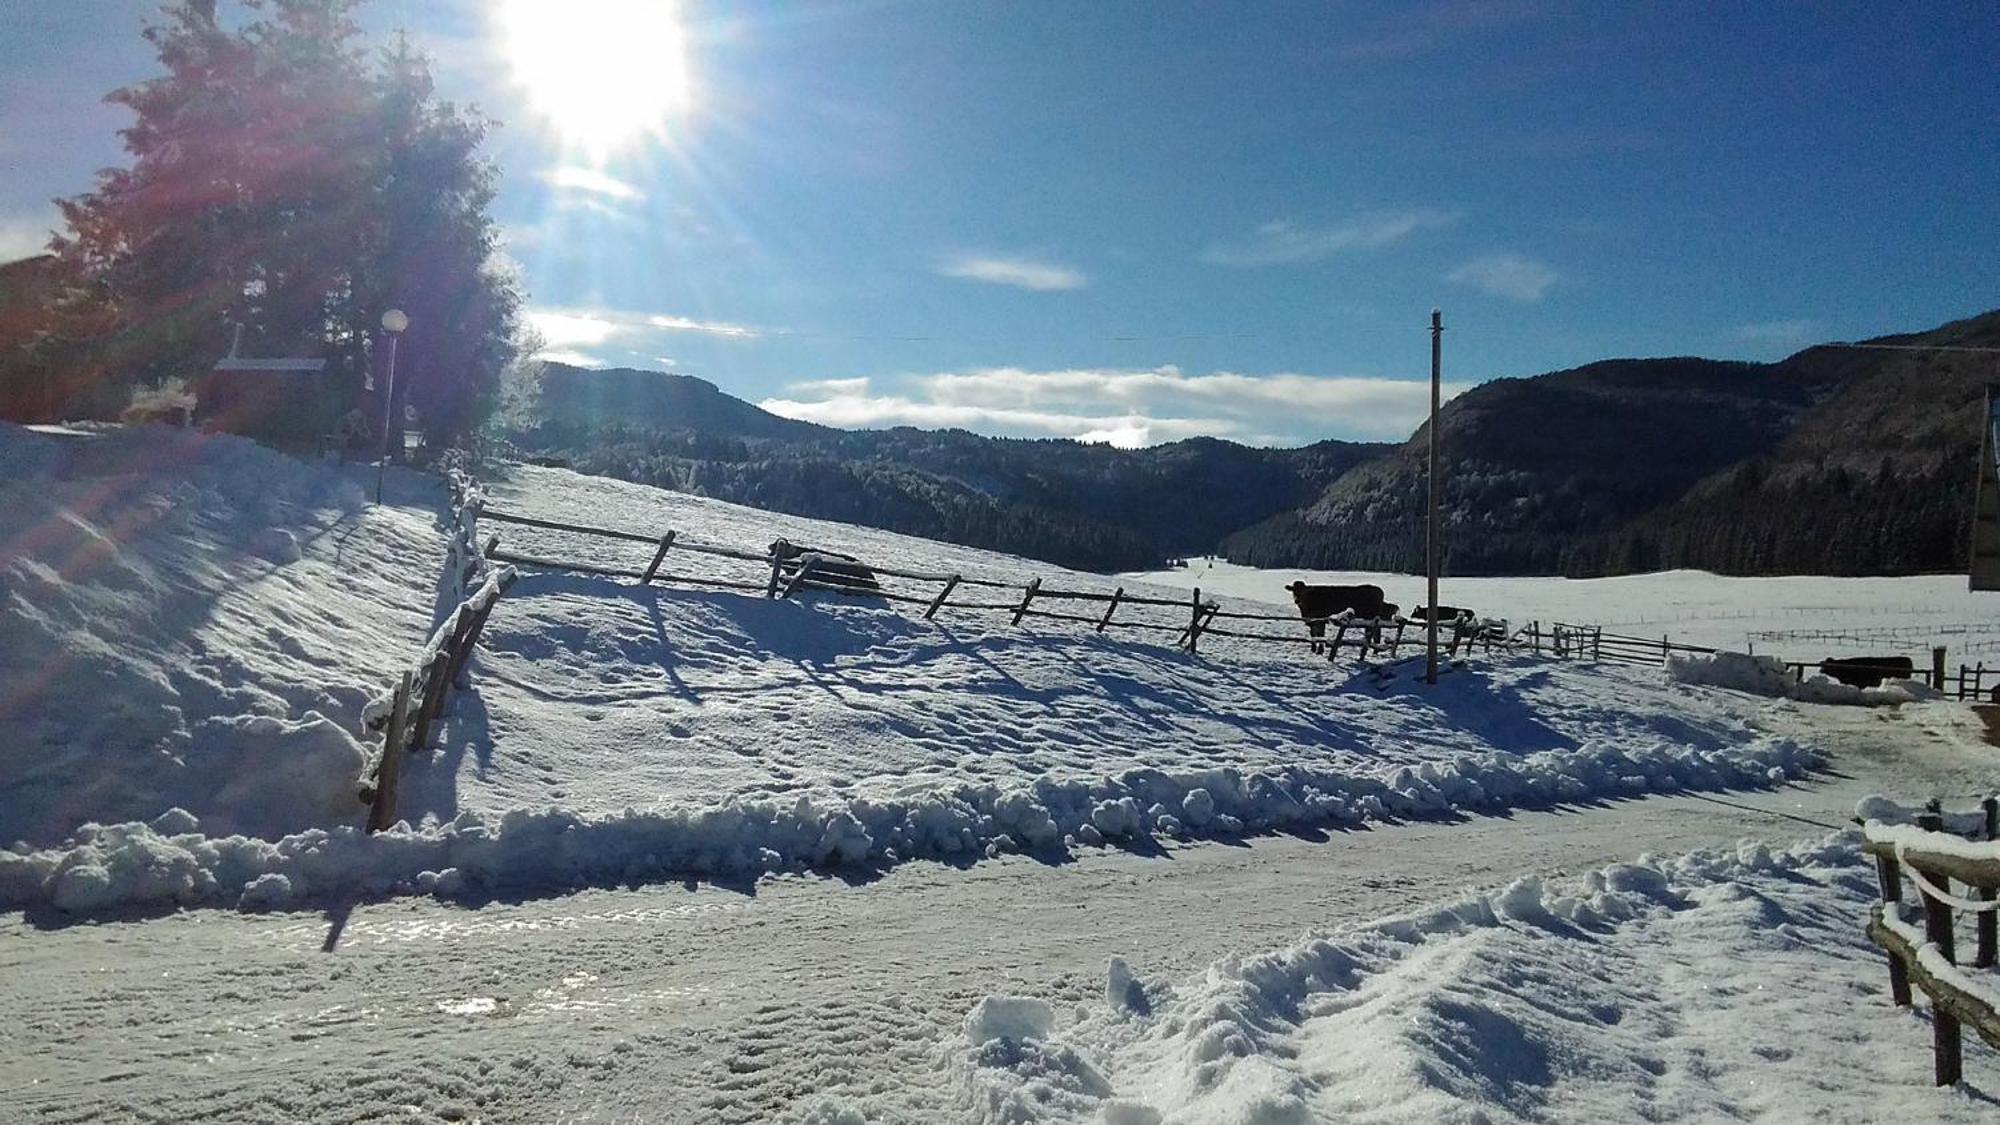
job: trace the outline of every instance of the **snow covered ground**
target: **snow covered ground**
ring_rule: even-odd
[[[361,709],[398,653],[413,652],[429,625],[442,547],[430,513],[419,507],[369,507],[360,471],[304,464],[241,439],[162,427],[43,433],[0,424],[0,745],[0,843],[53,844],[87,822],[145,821],[177,807],[195,815],[213,832],[270,835],[353,821],[354,781],[368,751],[357,736]],[[398,475],[394,499],[434,506],[440,493],[434,483]]]
[[[1991,1120],[1994,1102],[1969,1090],[1922,1090],[1930,1056],[1923,1022],[1885,1006],[1883,957],[1854,924],[1877,896],[1872,866],[1851,833],[1781,851],[1762,844],[1612,865],[1554,883],[1533,877],[1400,916],[1340,928],[1269,951],[1235,953],[1188,978],[1146,977],[1121,957],[1108,960],[1103,996],[1061,1011],[1038,997],[988,997],[977,1004],[949,1049],[963,1104],[974,1121],[1287,1124],[1317,1121],[1426,1121]]]
[[[1734,845],[1842,820],[1864,793],[1973,798],[2000,779],[2000,759],[1968,709],[1936,702],[1865,712],[1670,683],[1663,674],[1479,656],[1424,690],[1405,666],[1365,670],[1218,640],[1196,656],[1124,635],[973,610],[917,611],[807,595],[791,601],[529,572],[504,598],[432,750],[408,760],[403,829],[369,838],[352,787],[372,741],[359,733],[362,706],[415,651],[438,613],[438,482],[392,473],[389,505],[368,507],[360,470],[304,464],[234,440],[154,429],[36,435],[0,425],[6,509],[21,515],[0,556],[0,822],[0,889],[0,1022],[11,1061],[0,1081],[0,1120],[1152,1121],[1981,1118],[1992,1110],[1993,1059],[1971,1047],[1964,1090],[1930,1091],[1923,1019],[1887,1005],[1879,958],[1857,943],[1869,881],[1842,842],[1784,852]],[[495,508],[759,549],[778,535],[889,564],[1097,591],[1142,583],[526,467],[489,483]],[[650,551],[489,523],[512,549],[643,567]],[[1728,854],[1605,865],[1723,844]]]
[[[2000,651],[2000,592],[1969,592],[1964,574],[1889,578],[1839,578],[1815,576],[1741,578],[1684,570],[1600,579],[1528,578],[1444,578],[1440,585],[1440,603],[1467,607],[1521,626],[1533,620],[1604,626],[1606,630],[1647,637],[1670,636],[1678,642],[1778,654],[1790,660],[1815,661],[1829,655],[1895,653],[1927,658],[1932,645],[1946,646],[1952,663],[1994,662]],[[1130,580],[1283,603],[1288,582],[1375,583],[1406,611],[1424,600],[1422,576],[1368,572],[1269,570],[1239,566],[1219,560],[1194,559],[1189,567],[1121,576]]]

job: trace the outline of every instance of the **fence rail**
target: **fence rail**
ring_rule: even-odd
[[[1866,933],[1888,956],[1892,1001],[1901,1008],[1911,1005],[1913,982],[1932,1003],[1934,1081],[1940,1086],[1955,1084],[1962,1078],[1962,1028],[1969,1025],[1989,1046],[2000,1047],[2000,974],[1967,974],[1957,961],[1954,909],[1975,914],[1976,949],[1970,968],[1993,969],[2000,958],[1995,912],[2000,904],[2000,845],[1991,845],[2000,831],[2000,801],[1988,796],[1981,805],[1981,828],[1972,834],[1991,846],[1968,846],[1965,836],[1946,831],[1944,817],[1934,802],[1909,825],[1870,820],[1863,825],[1865,851],[1876,858],[1882,901],[1873,908]],[[1906,874],[1919,899],[1924,928],[1920,933],[1905,915],[1902,888]],[[1970,889],[1973,899],[1952,893],[1954,881]]]
[[[519,577],[512,566],[493,567],[477,543],[477,521],[484,498],[470,478],[455,470],[447,474],[451,493],[449,519],[451,526],[441,591],[456,595],[456,604],[433,630],[415,660],[400,671],[398,682],[381,713],[370,718],[369,727],[382,729],[385,738],[371,776],[365,780],[360,794],[368,807],[367,830],[374,834],[397,822],[402,758],[408,753],[428,748],[431,730],[443,715],[449,691],[463,680],[473,650],[497,602]]]
[[[761,592],[776,598],[804,589],[924,606],[924,618],[934,618],[942,610],[1007,613],[1015,626],[1029,618],[1085,625],[1100,633],[1115,629],[1174,634],[1176,646],[1195,652],[1203,638],[1212,636],[1283,646],[1308,645],[1324,649],[1330,660],[1347,650],[1361,655],[1388,654],[1424,643],[1424,624],[1400,617],[1378,620],[1358,618],[1351,612],[1316,618],[1228,609],[1194,589],[1186,598],[1132,593],[1121,586],[1110,592],[1047,587],[1038,577],[1024,584],[989,577],[865,564],[873,576],[939,586],[935,589],[891,588],[880,583],[865,586],[832,572],[811,572],[799,559],[812,555],[785,555],[773,548],[761,552],[685,538],[675,530],[653,534],[485,509],[481,517],[496,522],[653,547],[651,561],[645,568],[554,557],[544,549],[530,551],[501,546],[496,535],[484,552],[494,562],[654,583]],[[1449,654],[1509,643],[1505,623],[1463,619],[1439,624],[1441,647]],[[665,561],[680,552],[730,559],[760,568],[761,579],[665,570]],[[1281,623],[1290,631],[1216,625],[1216,621]],[[1011,601],[978,596],[979,591],[1008,591]]]

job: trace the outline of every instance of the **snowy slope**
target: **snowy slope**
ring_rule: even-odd
[[[0,843],[53,844],[83,824],[153,818],[173,807],[188,810],[213,831],[275,836],[309,826],[354,823],[361,812],[353,791],[367,751],[357,739],[359,712],[393,654],[413,649],[428,624],[441,549],[428,510],[368,507],[360,482],[334,469],[302,463],[241,439],[160,427],[48,435],[0,424],[0,710]],[[435,489],[424,481],[397,479],[433,505]]]
[[[351,826],[359,700],[413,653],[430,604],[439,536],[430,517],[398,508],[360,512],[352,481],[239,443],[138,432],[79,446],[157,469],[126,475],[128,489],[178,513],[128,550],[162,568],[153,586],[190,607],[160,619],[144,667],[157,679],[211,651],[232,662],[213,678],[282,700],[222,717],[275,745],[222,739],[204,712],[183,720],[197,755],[233,748],[226,769],[187,767],[188,752],[133,780],[123,802],[93,797],[19,835],[35,846],[0,855],[0,900],[49,900],[78,911],[129,902],[219,901],[261,906],[358,891],[564,886],[692,874],[736,878],[819,865],[883,866],[917,858],[963,859],[1019,849],[1054,856],[1080,847],[1335,826],[1673,791],[1771,784],[1811,768],[1812,751],[1753,729],[1754,705],[1727,693],[1673,688],[1655,671],[1600,672],[1509,658],[1473,661],[1422,691],[1407,666],[1372,672],[1218,643],[1197,656],[1125,635],[956,608],[927,623],[912,611],[810,595],[785,601],[547,573],[525,576],[503,601],[431,750],[405,765],[403,831],[371,840]],[[494,508],[757,549],[779,535],[893,565],[1105,590],[1111,581],[875,531],[798,519],[558,470],[522,469],[491,485]],[[513,550],[643,567],[647,548],[493,523]],[[46,633],[34,661],[50,665],[102,642],[79,630],[126,630],[151,602],[116,613],[75,611],[76,629]],[[105,581],[88,574],[14,602],[34,621],[61,598],[99,597]],[[252,548],[288,520],[308,529],[300,559],[273,566]],[[106,776],[90,735],[63,729],[75,778]],[[55,523],[83,503],[47,465],[41,494]],[[44,690],[37,710],[63,724],[90,713],[82,697]],[[336,747],[314,772],[283,751],[301,730]],[[24,818],[35,805],[22,787],[1,802]],[[164,473],[160,444],[186,465]],[[310,535],[346,521],[356,533]],[[321,492],[347,507],[312,508]],[[355,558],[360,543],[386,557]]]
[[[1103,999],[1064,1013],[1035,998],[986,997],[972,1008],[951,1056],[967,1118],[978,1121],[1278,1125],[1303,1122],[1839,1120],[1989,1121],[1992,1106],[1973,1091],[1928,1089],[1928,1032],[1923,1022],[1887,1003],[1883,959],[1858,926],[1877,891],[1852,833],[1778,852],[1762,844],[1610,866],[1573,882],[1533,878],[1404,916],[1336,929],[1280,949],[1229,956],[1189,979],[1146,979],[1122,959],[1110,957]]]

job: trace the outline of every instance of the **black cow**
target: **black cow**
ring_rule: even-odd
[[[1839,682],[1861,688],[1877,688],[1888,678],[1912,678],[1914,671],[1913,661],[1907,657],[1864,657],[1860,658],[1827,658],[1820,663],[1820,670],[1829,677]]]
[[[1472,609],[1441,605],[1438,608],[1438,621],[1441,627],[1445,625],[1473,619],[1478,616]],[[1428,622],[1428,605],[1418,605],[1408,615],[1412,622]]]
[[[1326,649],[1323,641],[1327,618],[1351,611],[1356,618],[1374,621],[1389,620],[1395,616],[1398,607],[1385,601],[1382,589],[1375,585],[1310,585],[1299,580],[1287,586],[1313,638],[1311,651],[1318,654]],[[1371,642],[1379,638],[1379,629],[1371,627]]]
[[[771,544],[770,554],[779,564],[779,579],[785,594],[802,579],[838,587],[842,592],[858,594],[875,594],[880,592],[879,580],[870,567],[851,555],[793,544],[782,538]]]

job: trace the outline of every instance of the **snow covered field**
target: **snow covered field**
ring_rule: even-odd
[[[810,595],[787,601],[529,571],[503,600],[431,750],[407,760],[402,829],[367,837],[353,784],[375,742],[360,733],[361,710],[417,648],[438,613],[438,481],[392,473],[389,505],[367,505],[365,470],[304,464],[239,441],[155,428],[35,435],[0,425],[6,509],[19,515],[0,557],[0,837],[0,1008],[11,1062],[0,1082],[0,1120],[1082,1121],[1984,1119],[1994,1059],[1971,1046],[1964,1090],[1931,1091],[1923,1018],[1888,1006],[1880,959],[1858,936],[1873,879],[1842,840],[1779,851],[1734,843],[1838,821],[1869,791],[1968,800],[2000,779],[2000,758],[1965,707],[1836,708],[1670,683],[1662,673],[1478,656],[1424,690],[1406,665],[1368,670],[1219,641],[1197,655],[1080,626],[948,608],[939,615]],[[889,564],[1094,590],[1141,583],[543,469],[519,468],[487,484],[498,509],[758,549],[778,535]],[[511,549],[643,567],[649,551],[494,523]]]
[[[1442,578],[1440,603],[1468,607],[1519,626],[1533,620],[1603,626],[1608,631],[1743,651],[1747,646],[1791,660],[1816,661],[1828,655],[1894,653],[1927,659],[1932,645],[1946,645],[1953,663],[1995,662],[2000,653],[2000,592],[1969,592],[1964,574],[1885,578],[1839,578],[1815,576],[1741,578],[1684,570],[1600,579],[1528,578]],[[1120,576],[1163,586],[1201,588],[1204,592],[1283,603],[1288,582],[1374,583],[1406,611],[1424,601],[1423,577],[1371,572],[1268,570],[1197,558],[1188,567]]]

